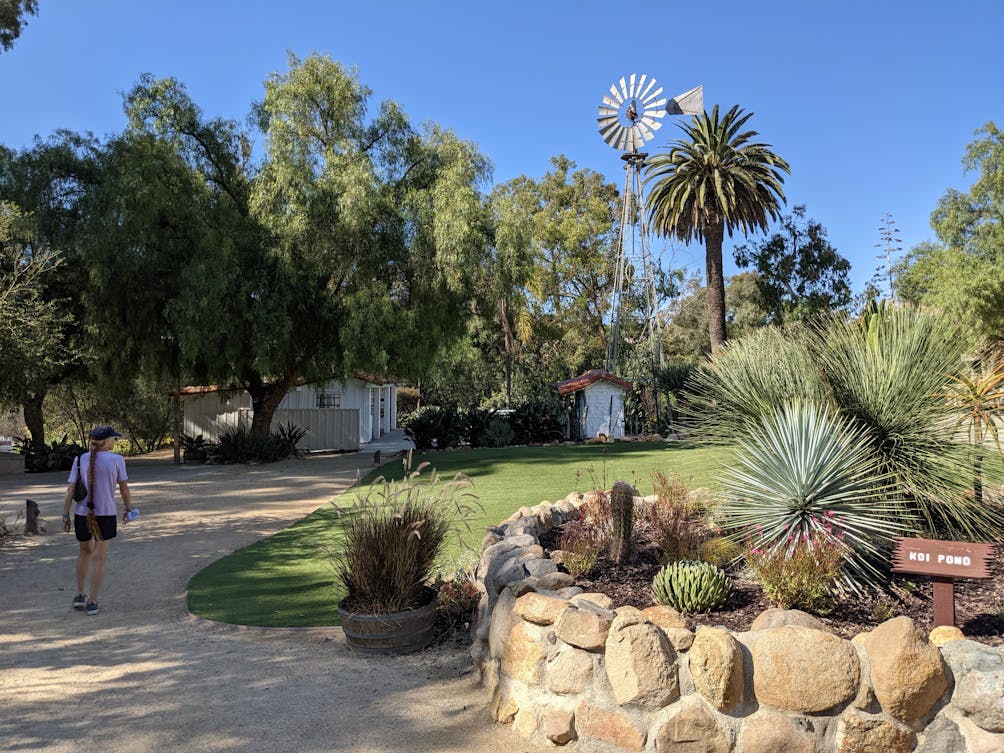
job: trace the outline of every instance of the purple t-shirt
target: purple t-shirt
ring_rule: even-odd
[[[127,479],[125,460],[121,455],[108,451],[95,452],[95,476],[94,489],[90,489],[90,452],[85,453],[79,457],[79,465],[83,481],[88,490],[88,496],[75,505],[74,512],[78,515],[87,515],[89,511],[88,502],[93,496],[95,515],[116,515],[115,490],[118,483]],[[77,478],[78,461],[74,461],[67,483],[74,484]]]

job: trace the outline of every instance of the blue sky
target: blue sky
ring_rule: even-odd
[[[571,2],[349,2],[236,0],[153,2],[44,0],[11,52],[0,53],[0,144],[19,149],[60,127],[106,135],[122,129],[121,94],[144,72],[179,78],[207,115],[244,118],[268,73],[285,69],[288,50],[302,57],[316,51],[359,69],[360,78],[379,99],[397,100],[414,121],[434,120],[476,142],[493,163],[496,183],[523,174],[539,178],[549,169],[549,157],[560,153],[623,184],[622,161],[596,134],[596,108],[612,81],[632,72],[654,75],[671,95],[703,83],[706,107],[739,105],[756,113],[750,123],[793,167],[784,189],[790,205],[801,204],[828,229],[831,242],[853,263],[852,280],[857,291],[875,273],[879,223],[887,211],[893,214],[905,249],[933,237],[928,217],[947,187],[966,189],[975,176],[962,173],[961,157],[975,130],[989,120],[1004,124],[1004,4],[997,0],[969,0],[963,3],[885,0],[651,3]],[[675,266],[703,267],[703,248],[676,248]],[[648,151],[667,144],[679,132],[669,117]],[[652,248],[667,258],[674,250],[657,241]]]

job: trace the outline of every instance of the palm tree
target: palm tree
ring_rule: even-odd
[[[675,237],[684,242],[704,240],[706,248],[707,302],[710,339],[714,353],[725,343],[725,306],[722,249],[725,230],[731,236],[737,227],[745,234],[756,229],[767,229],[768,218],[777,219],[784,201],[782,171],[791,174],[787,162],[772,152],[769,145],[751,142],[758,132],[741,130],[752,115],[734,105],[721,119],[716,105],[711,113],[695,116],[690,125],[680,125],[689,139],[672,142],[667,153],[654,156],[646,167],[646,183],[654,184],[648,194],[647,203],[651,226],[658,235]]]

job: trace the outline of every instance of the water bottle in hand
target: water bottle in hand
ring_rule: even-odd
[[[139,517],[140,512],[138,507],[134,507],[126,513],[126,518],[128,521],[132,521]]]

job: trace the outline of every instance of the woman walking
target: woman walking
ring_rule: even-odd
[[[87,614],[92,616],[98,614],[98,596],[104,578],[108,543],[117,533],[117,521],[115,497],[115,485],[119,488],[125,508],[123,523],[127,523],[132,506],[124,458],[112,451],[116,437],[123,436],[111,426],[104,425],[93,428],[89,435],[89,451],[78,458],[71,470],[64,505],[64,530],[69,532],[71,519],[70,512],[78,476],[83,479],[88,495],[76,504],[72,521],[80,549],[76,567],[77,594],[72,603],[74,608],[85,609]],[[90,590],[86,590],[87,575],[90,575]]]

